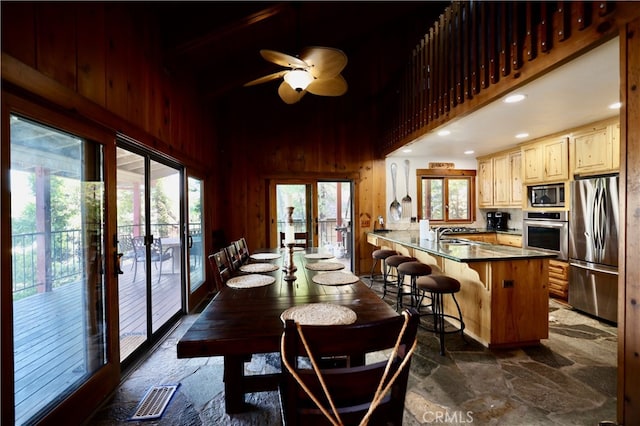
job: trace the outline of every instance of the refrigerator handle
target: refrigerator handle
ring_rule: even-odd
[[[578,263],[572,262],[570,262],[569,265],[577,268],[582,269],[589,271],[613,275],[617,276],[618,274],[617,270],[613,270],[605,269],[600,268],[591,266],[586,266]]]

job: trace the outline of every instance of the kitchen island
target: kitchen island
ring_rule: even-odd
[[[383,233],[371,232],[367,234],[367,241],[376,247],[393,249],[404,255],[413,256],[418,260],[431,266],[434,274],[444,274],[459,280],[461,284],[460,292],[456,294],[465,321],[465,332],[488,348],[506,348],[528,346],[539,344],[540,340],[548,338],[548,280],[549,262],[555,255],[540,251],[460,239],[446,234],[440,242],[420,240],[418,231],[391,231]],[[445,313],[453,314],[456,308],[450,297],[445,297]]]

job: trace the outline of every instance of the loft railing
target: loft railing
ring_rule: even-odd
[[[25,297],[43,291],[48,291],[57,287],[82,279],[85,269],[82,248],[82,230],[72,230],[52,231],[47,240],[45,233],[35,233],[13,234],[12,239],[12,292],[14,299]],[[152,233],[156,236],[163,237],[179,237],[179,225],[175,223],[151,224]],[[118,226],[118,235],[144,235],[143,227],[136,225]],[[196,234],[201,233],[201,223],[189,223],[189,234]],[[48,245],[49,249],[42,249]]]
[[[617,34],[615,22],[616,2],[555,1],[551,2],[522,1],[518,2],[454,1],[445,11],[414,48],[412,56],[402,74],[382,101],[383,109],[381,115],[384,136],[380,147],[383,153],[387,153],[415,139],[460,114],[467,113],[484,105],[493,99],[589,48],[598,40]]]

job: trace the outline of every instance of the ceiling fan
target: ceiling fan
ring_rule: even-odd
[[[244,84],[245,87],[263,83],[283,77],[283,80],[278,89],[278,94],[285,103],[293,104],[301,100],[304,95],[308,92],[312,94],[323,96],[340,96],[346,93],[348,87],[345,78],[340,74],[348,62],[344,52],[338,49],[327,47],[306,47],[297,57],[276,51],[265,49],[260,50],[261,56],[266,60],[281,66],[287,69],[258,78]]]

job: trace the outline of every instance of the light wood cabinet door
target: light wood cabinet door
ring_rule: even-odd
[[[511,201],[511,189],[509,156],[507,154],[498,156],[493,159],[493,177],[494,189],[493,204],[497,206],[504,205],[509,205]]]
[[[568,179],[568,138],[564,137],[543,142],[544,158],[544,181],[560,181]]]
[[[522,247],[522,236],[518,235],[498,233],[496,235],[496,240],[497,244],[505,245],[515,247]]]
[[[478,178],[478,207],[489,207],[493,206],[493,162],[491,158],[489,158],[478,161],[478,170],[477,174]]]
[[[578,133],[573,138],[573,153],[575,160],[574,169],[574,173],[578,174],[596,172],[610,170],[612,166],[612,155],[611,138],[608,138],[607,126],[604,126]]]
[[[534,183],[543,181],[543,172],[544,168],[543,159],[543,149],[541,145],[533,144],[534,145],[529,145],[522,148],[523,172],[523,178],[525,183]]]
[[[510,205],[521,206],[523,201],[522,192],[523,194],[522,171],[522,160],[520,151],[509,153],[510,197]]]

